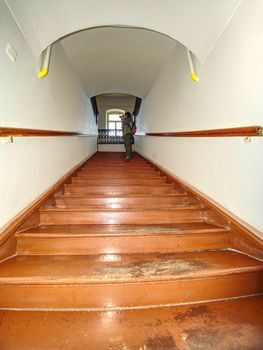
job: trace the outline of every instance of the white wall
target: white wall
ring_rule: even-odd
[[[102,95],[97,97],[97,103],[99,112],[98,121],[98,128],[101,129],[106,129],[107,127],[106,115],[106,111],[110,109],[119,109],[132,113],[134,109],[136,97],[127,95],[120,96],[114,97],[109,94],[110,95]]]
[[[180,44],[176,47],[173,57],[161,73],[147,98],[143,102],[141,112],[137,122],[138,130],[144,132],[192,130],[231,127],[238,127],[252,125],[263,125],[263,67],[262,63],[263,51],[263,23],[262,19],[263,5],[262,0],[243,0],[240,7],[216,45],[203,66],[197,68],[201,78],[199,83],[193,82],[189,76],[189,70],[185,50]],[[200,190],[215,200],[241,218],[259,230],[263,230],[263,164],[262,160],[263,148],[263,138],[252,138],[252,143],[246,144],[243,138],[165,138],[137,136],[136,141],[136,149],[141,152]]]
[[[130,26],[151,29],[165,34],[184,44],[192,50],[201,61],[205,58],[227,22],[239,4],[241,0],[163,0],[58,0],[23,0],[7,0],[15,14],[27,37],[33,50],[37,56],[48,46],[58,39],[70,33],[83,29],[111,25]]]
[[[0,127],[13,127],[54,130],[78,131],[91,134],[96,134],[96,126],[90,102],[85,95],[68,62],[61,46],[56,44],[52,53],[50,72],[47,78],[39,80],[37,76],[37,62],[34,57],[6,6],[4,1],[0,0]],[[15,138],[14,143],[4,144],[0,143],[0,227],[4,224],[55,182],[65,173],[83,159],[96,150],[96,137],[89,137],[77,138],[71,137]],[[17,51],[18,55],[15,64],[10,61],[5,52],[7,43],[11,44]]]

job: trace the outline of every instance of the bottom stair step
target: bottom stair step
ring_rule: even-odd
[[[254,259],[239,253],[228,251],[185,253],[175,254],[147,254],[82,256],[17,256],[5,261],[0,264],[0,308],[33,309],[75,309],[104,308],[110,310],[122,307],[139,307],[185,303],[251,295],[263,293],[263,262]]]
[[[165,308],[159,307],[155,309],[126,311],[82,312],[56,312],[4,311],[0,311],[0,342],[2,350],[48,350],[62,349],[67,350],[160,350],[258,350],[263,349],[263,296],[258,296],[236,300],[221,301],[191,305],[187,305]]]
[[[119,254],[140,253],[167,253],[187,251],[209,250],[222,249],[230,247],[229,229],[214,225],[198,222],[194,223],[189,223],[169,225],[66,225],[45,225],[33,228],[16,234],[17,242],[17,250],[18,254],[69,254],[73,255],[90,254],[104,254],[115,253]]]

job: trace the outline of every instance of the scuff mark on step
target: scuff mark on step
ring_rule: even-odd
[[[262,348],[263,335],[259,337],[260,330],[253,326],[249,324],[242,324],[238,325],[231,326],[227,328],[223,326],[219,328],[209,329],[205,328],[203,329],[189,330],[183,331],[187,336],[185,340],[189,350],[237,350],[246,349],[261,350]],[[253,344],[253,347],[250,345]],[[258,346],[256,345],[258,342]]]
[[[188,318],[198,317],[209,313],[210,312],[211,314],[211,311],[209,311],[207,305],[201,305],[199,306],[193,307],[189,309],[185,312],[176,314],[174,318],[175,321],[179,321],[177,320],[183,321],[187,319]]]
[[[142,349],[149,350],[179,350],[175,343],[173,338],[171,335],[167,334],[168,335],[156,335],[152,337],[148,338],[144,348]]]
[[[126,265],[122,264],[117,264],[95,269],[93,276],[90,277],[93,279],[125,279],[129,278],[133,279],[148,278],[154,278],[184,275],[187,275],[199,270],[203,269],[207,267],[207,263],[203,261],[198,261],[178,259],[168,259],[164,260],[137,262],[133,264]]]

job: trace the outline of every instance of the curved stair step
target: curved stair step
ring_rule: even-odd
[[[91,256],[16,256],[0,264],[0,308],[36,308],[43,309],[47,308],[58,309],[104,308],[109,309],[121,307],[137,307],[186,303],[260,294],[263,292],[263,263],[242,254],[230,251],[219,251],[215,252],[208,252],[168,254],[134,254],[122,255],[110,254]]]

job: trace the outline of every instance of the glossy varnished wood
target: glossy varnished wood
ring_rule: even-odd
[[[55,198],[56,207],[61,208],[83,207],[87,207],[89,206],[93,207],[116,208],[131,208],[155,206],[165,206],[176,205],[180,206],[191,205],[200,203],[198,200],[184,193],[185,194],[161,195],[137,195],[115,196],[108,197],[101,195],[94,196],[74,195],[60,195]]]
[[[45,225],[68,224],[126,224],[132,225],[135,221],[140,224],[160,224],[196,222],[202,222],[204,221],[202,208],[193,206],[180,207],[172,206],[168,208],[164,207],[128,209],[113,209],[83,208],[63,209],[61,208],[41,209],[40,214],[40,223]]]
[[[104,179],[117,177],[118,178],[122,178],[141,177],[151,177],[160,176],[160,172],[154,169],[145,170],[145,169],[132,168],[128,171],[124,169],[111,169],[110,166],[107,170],[99,171],[95,168],[88,171],[81,171],[78,173],[78,177],[87,177],[92,178],[96,177],[100,178],[103,177]]]
[[[262,136],[263,134],[263,128],[260,126],[246,126],[246,127],[224,128],[220,129],[198,130],[190,131],[168,132],[153,132],[147,133],[145,134],[149,136],[170,137],[229,137],[252,136]]]
[[[230,238],[229,233],[229,229],[209,224],[195,222],[187,224],[161,225],[74,225],[67,226],[63,225],[58,225],[42,226],[26,230],[16,235],[18,243],[17,250],[18,254],[45,254],[49,255],[58,254],[76,255],[87,254],[109,254],[152,253],[167,253],[188,251],[226,249],[229,245]]]
[[[18,350],[30,350],[34,349],[41,350],[54,349],[73,350],[122,350],[126,349],[133,350],[183,350],[187,349],[210,350],[258,350],[263,348],[263,312],[263,297],[252,297],[243,299],[179,306],[167,308],[161,307],[155,309],[141,310],[86,312],[71,312],[67,311],[61,312],[43,311],[39,312],[19,311],[0,311],[0,343],[3,349]]]
[[[87,186],[90,185],[96,186],[103,185],[125,185],[126,187],[130,185],[154,185],[163,184],[167,181],[165,177],[155,176],[157,177],[139,178],[135,177],[119,178],[113,179],[115,178],[104,178],[98,179],[100,178],[87,179],[83,177],[73,177],[72,180],[72,184],[83,185]]]
[[[154,185],[143,185],[137,184],[126,186],[128,185],[91,185],[87,186],[79,184],[67,184],[64,186],[65,194],[95,194],[114,195],[137,194],[170,194],[174,193],[174,184],[161,184]]]
[[[97,135],[86,134],[75,132],[62,131],[52,130],[31,129],[25,128],[18,128],[4,127],[0,127],[0,137],[12,136],[21,137],[30,137],[34,136],[41,137],[46,136],[44,137],[51,136],[95,136]]]
[[[111,171],[114,170],[118,172],[120,170],[126,171],[127,172],[135,170],[135,171],[142,170],[154,171],[155,169],[154,167],[149,164],[137,166],[137,167],[131,165],[131,163],[125,164],[127,163],[119,163],[121,164],[112,165],[106,165],[108,164],[99,165],[93,164],[95,165],[89,165],[82,169],[81,170],[82,173],[87,172],[89,172],[89,170],[95,170],[98,172],[102,171],[106,171],[106,173],[109,169],[109,167]]]
[[[117,307],[138,307],[143,305],[176,304],[184,302],[202,301],[263,293],[263,263],[243,255],[231,252],[199,252],[162,255],[130,255],[80,256],[19,256],[3,262],[0,271],[0,307],[5,308],[62,308],[80,309],[85,308],[104,308],[113,309]],[[29,290],[35,298],[27,298]]]
[[[38,221],[31,220],[16,235],[18,255],[0,264],[0,308],[75,310],[104,308],[109,311],[118,308],[134,308],[155,307],[163,305],[209,301],[216,299],[236,298],[263,293],[262,277],[263,273],[263,262],[229,250],[233,240],[233,227],[229,227],[229,221],[216,212],[205,202],[168,174],[136,154],[132,161],[125,163],[122,154],[102,154],[98,153],[65,180],[55,195],[48,199],[37,212]]]

